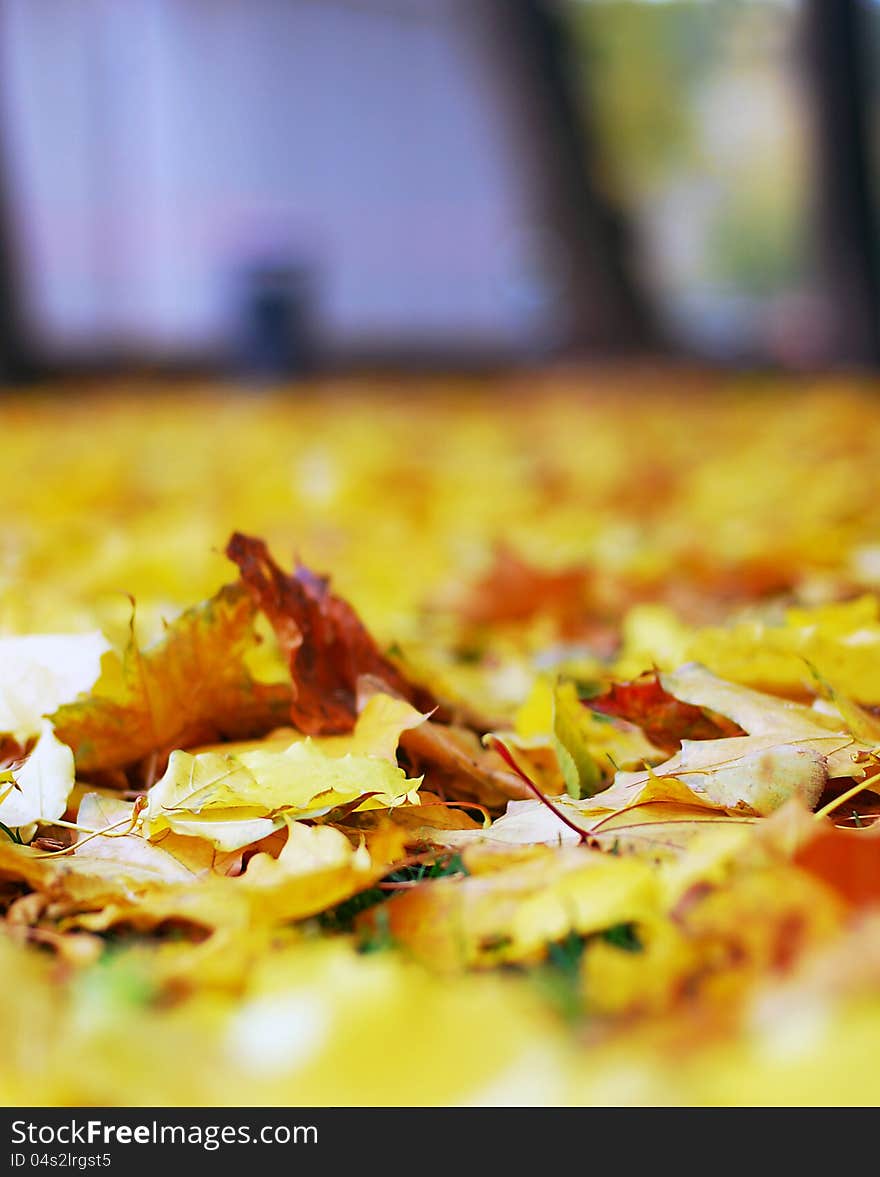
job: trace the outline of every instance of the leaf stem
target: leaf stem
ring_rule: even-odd
[[[487,744],[495,750],[512,770],[526,785],[539,801],[543,803],[562,823],[578,834],[581,843],[587,843],[590,837],[590,832],[578,826],[572,821],[540,790],[536,784],[517,764],[509,748],[497,737],[489,734],[486,738]]]
[[[101,836],[117,838],[126,836],[132,833],[140,815],[146,805],[146,798],[140,798],[134,804],[132,814],[99,830],[93,830],[85,837],[67,847],[57,851],[52,851],[33,856],[39,859],[56,857],[74,852],[87,843],[97,837]],[[74,823],[50,823],[70,826]],[[83,828],[74,826],[72,828]]]
[[[814,813],[814,820],[821,820],[858,793],[868,789],[875,788],[880,782],[880,778],[875,775],[855,785]]]

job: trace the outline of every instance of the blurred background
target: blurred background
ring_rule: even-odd
[[[275,379],[358,367],[472,369],[625,355],[796,370],[875,366],[880,358],[880,287],[876,242],[880,207],[880,3],[857,0],[125,0],[0,0],[0,369],[7,382],[92,371],[205,372]]]

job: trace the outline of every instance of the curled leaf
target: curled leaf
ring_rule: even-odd
[[[823,741],[786,743],[774,737],[739,737],[723,740],[684,742],[679,753],[663,764],[641,773],[618,773],[612,786],[592,799],[589,806],[614,811],[655,800],[673,800],[736,812],[767,815],[793,797],[798,797],[811,807],[817,803],[827,780],[827,760],[822,750]],[[832,749],[836,746],[834,737],[827,738]]]
[[[494,809],[502,808],[509,799],[531,796],[529,790],[513,772],[508,771],[495,751],[483,747],[473,731],[457,725],[444,725],[429,721],[403,734],[400,744],[416,766],[430,774],[433,787],[449,798],[471,800]]]
[[[317,575],[301,564],[289,576],[274,562],[264,541],[235,532],[227,545],[227,555],[239,568],[243,584],[271,622],[280,647],[289,662],[294,691],[289,714],[298,730],[313,735],[347,732],[354,726],[357,712],[357,685],[359,676],[373,675],[422,711],[430,711],[437,705],[430,693],[410,682],[391,660],[383,655],[350,604],[330,591],[328,579]]]
[[[834,720],[805,705],[728,681],[718,677],[697,663],[692,663],[660,676],[660,683],[668,693],[684,703],[700,708],[707,708],[733,721],[744,731],[751,735],[779,734],[790,738],[825,736],[830,731],[840,731],[840,726]]]

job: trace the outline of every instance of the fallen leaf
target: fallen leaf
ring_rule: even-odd
[[[811,807],[816,805],[828,780],[827,759],[820,750],[822,741],[784,743],[777,737],[758,736],[706,741],[684,741],[679,753],[667,762],[643,773],[617,773],[613,786],[591,799],[592,811],[619,810],[650,800],[677,800],[687,804],[701,804],[728,811],[767,815],[793,797],[798,797]],[[840,744],[831,736],[831,744],[835,749]]]
[[[703,887],[673,921],[652,918],[638,926],[639,953],[626,953],[605,940],[595,939],[586,946],[581,968],[584,997],[592,1009],[610,1014],[657,1013],[679,1004],[688,1007],[698,1002],[706,1015],[717,1005],[728,1019],[736,1004],[746,997],[757,978],[782,977],[796,966],[800,958],[833,935],[840,912],[838,903],[828,889],[792,867],[780,866],[735,874],[722,886]]]
[[[264,542],[235,532],[227,547],[227,555],[238,565],[244,585],[273,626],[280,648],[289,660],[294,693],[289,713],[295,726],[305,734],[318,735],[350,731],[356,720],[358,677],[373,675],[424,713],[433,710],[437,704],[428,691],[409,682],[401,671],[380,651],[352,607],[330,591],[328,579],[316,575],[300,564],[291,575],[285,574],[272,559]]]
[[[719,834],[730,847],[739,846],[744,832],[751,829],[756,819],[746,815],[733,818],[722,812],[699,806],[672,801],[646,801],[608,815],[590,826],[591,842],[612,853],[637,855],[655,862],[677,862],[687,855],[690,860],[696,841],[703,838],[708,831]]]
[[[496,809],[503,806],[508,799],[530,796],[529,791],[515,775],[506,769],[503,762],[495,752],[483,747],[473,730],[455,725],[441,725],[430,720],[402,734],[401,745],[416,767],[431,773],[434,790],[458,799],[472,800]]]
[[[834,720],[811,707],[723,680],[697,664],[689,664],[676,671],[662,674],[660,680],[663,689],[680,701],[701,708],[707,708],[734,721],[743,731],[751,735],[780,734],[790,739],[822,737],[830,732],[841,733],[841,728]]]
[[[690,635],[689,656],[712,668],[717,674],[737,682],[786,694],[803,695],[810,677],[807,667],[813,667],[843,694],[861,703],[872,704],[880,702],[880,675],[877,670],[880,647],[880,616],[876,595],[862,595],[852,600],[836,601],[810,608],[798,607],[788,609],[782,620],[751,619],[728,627],[709,628]]]
[[[351,755],[331,756],[308,741],[296,742],[284,751],[253,751],[234,756],[211,752],[192,755],[183,751],[172,752],[164,777],[148,792],[143,828],[152,836],[164,828],[207,839],[220,849],[233,850],[272,833],[282,815],[313,818],[356,801],[373,808],[417,803],[420,779],[408,779],[398,766],[380,757]]]
[[[851,906],[859,908],[875,904],[880,900],[880,830],[874,827],[866,829],[841,829],[826,822],[813,823],[809,831],[809,838],[804,840],[794,855],[793,862],[827,884]]]
[[[106,638],[98,632],[79,635],[35,635],[0,637],[0,733],[10,735],[20,743],[40,733],[43,717],[64,703],[72,701],[81,692],[90,689],[100,674],[102,656],[111,648]]]
[[[634,725],[595,714],[580,702],[574,682],[554,680],[541,675],[534,682],[528,697],[514,715],[514,731],[497,731],[489,734],[516,749],[528,763],[530,772],[543,792],[554,794],[566,791],[573,797],[590,796],[608,785],[617,769],[656,762],[663,759],[663,753]]]
[[[605,715],[615,716],[637,725],[654,745],[668,752],[677,750],[684,739],[711,739],[743,733],[736,724],[726,724],[707,715],[705,708],[685,702],[665,688],[658,673],[649,673],[632,682],[612,684],[605,694],[587,700],[586,706]]]
[[[239,586],[226,586],[209,600],[187,611],[168,626],[164,638],[144,652],[139,649],[132,629],[123,659],[105,660],[101,677],[89,693],[59,708],[52,717],[58,736],[73,749],[79,773],[125,767],[153,753],[160,753],[220,738],[240,738],[264,733],[282,724],[289,709],[290,689],[284,685],[255,682],[245,664],[246,655],[257,644],[253,629],[255,608],[248,593]]]
[[[616,859],[584,848],[552,850],[544,848],[526,858],[507,851],[510,866],[496,861],[487,873],[454,881],[445,879],[428,881],[389,902],[384,910],[391,934],[424,961],[442,969],[539,960],[549,944],[563,939],[571,932],[584,935],[625,922],[643,919],[656,908],[656,882],[649,868],[633,860]]]
[[[11,829],[20,830],[40,821],[49,822],[63,817],[74,783],[74,759],[70,748],[56,737],[51,724],[44,719],[37,742],[21,764],[0,773],[0,822]]]
[[[210,874],[214,868],[215,854],[208,842],[199,839],[167,836],[158,845],[132,829],[135,817],[134,806],[129,802],[90,793],[83,799],[77,817],[81,840],[65,862],[73,865],[75,870],[106,872],[109,879],[115,880],[117,901],[128,898],[148,884],[177,884],[190,885]],[[105,836],[82,838],[82,831],[105,830]]]
[[[472,585],[458,607],[463,618],[470,623],[484,626],[523,622],[541,614],[553,618],[563,635],[576,633],[583,629],[588,613],[588,597],[591,581],[588,571],[580,567],[565,568],[553,573],[529,564],[505,544],[499,544],[495,550],[493,563],[482,579]]]

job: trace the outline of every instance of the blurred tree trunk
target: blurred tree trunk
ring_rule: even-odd
[[[832,362],[876,366],[880,360],[880,276],[875,219],[874,181],[869,143],[868,17],[860,0],[805,0],[803,11],[806,73],[813,108],[816,209],[815,213],[817,260],[829,325],[829,358]]]
[[[0,384],[19,380],[25,375],[26,363],[17,292],[18,286],[16,279],[9,219],[6,214],[7,210],[3,197],[2,172],[0,172]]]
[[[551,0],[488,0],[489,17],[502,71],[508,75],[508,87],[532,167],[535,199],[541,231],[549,234],[566,256],[563,302],[567,309],[564,343],[568,350],[645,352],[659,347],[658,329],[646,294],[640,287],[632,261],[632,239],[627,219],[600,188],[601,156],[596,132],[579,85],[578,68],[561,6]]]
[[[0,385],[21,380],[28,375],[25,338],[21,313],[19,276],[15,256],[12,221],[8,200],[8,189],[5,182],[5,159],[3,129],[0,125]]]

